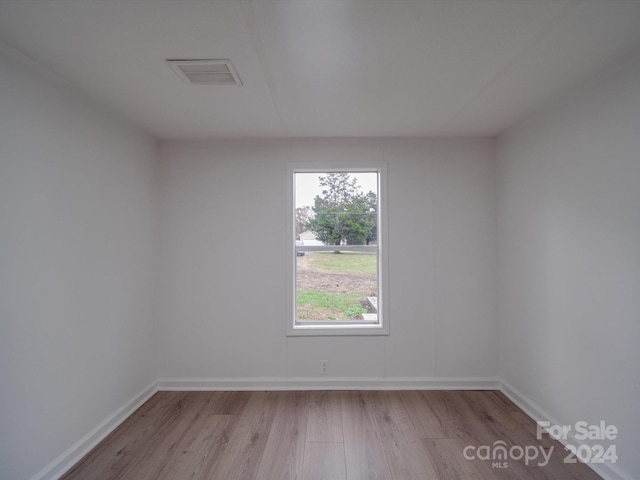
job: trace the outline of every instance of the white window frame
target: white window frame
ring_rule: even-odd
[[[321,163],[308,164],[289,163],[287,170],[288,213],[287,232],[287,285],[288,289],[287,328],[287,336],[344,336],[389,335],[388,294],[388,242],[387,219],[387,167],[385,162],[348,163]],[[377,243],[378,265],[378,320],[376,324],[354,321],[296,322],[296,250],[311,251],[321,251],[331,247],[295,247],[295,173],[328,173],[344,172],[350,173],[367,172],[378,172],[378,236]],[[348,250],[373,250],[372,246],[350,246]]]

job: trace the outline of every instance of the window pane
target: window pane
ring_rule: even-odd
[[[291,285],[293,318],[289,317],[289,335],[388,335],[388,324],[383,317],[384,303],[381,292],[384,282],[379,279],[384,276],[386,263],[380,245],[384,247],[381,235],[380,185],[384,185],[380,176],[385,167],[374,168],[370,171],[335,170],[297,171],[293,168],[293,237],[291,241],[294,247],[291,259],[295,259]]]
[[[347,250],[342,250],[338,253],[330,252],[298,252],[296,263],[296,321],[301,322],[336,321],[365,322],[377,322],[378,273],[378,254],[374,253],[351,252]]]
[[[306,173],[296,172],[295,177],[295,242],[296,262],[295,285],[295,322],[310,324],[324,321],[325,325],[338,322],[379,324],[378,304],[379,288],[378,216],[379,212],[378,172],[322,172]]]
[[[326,173],[295,173],[295,233],[298,246],[339,245],[376,245],[378,236],[378,172],[330,172]]]

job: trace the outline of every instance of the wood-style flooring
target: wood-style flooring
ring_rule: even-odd
[[[600,478],[586,464],[563,464],[566,453],[561,445],[545,435],[542,440],[536,440],[536,424],[504,395],[494,391],[301,391],[297,392],[158,392],[72,468],[62,479],[160,479],[281,480],[290,479],[317,480],[433,479],[448,480],[459,479],[588,480]],[[532,445],[547,452],[553,447],[551,459],[546,466],[538,466],[538,461],[507,459],[494,464],[495,460],[467,460],[463,454],[465,447],[495,446],[501,440],[507,447]]]

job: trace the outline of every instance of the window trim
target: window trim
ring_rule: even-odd
[[[289,163],[287,167],[287,206],[288,210],[286,234],[287,274],[287,303],[286,336],[357,336],[390,335],[388,308],[389,301],[388,280],[387,177],[387,162],[373,162],[349,162],[348,164],[332,162]],[[295,173],[328,173],[331,172],[378,172],[378,237],[377,241],[378,265],[378,320],[376,324],[347,321],[309,322],[304,324],[296,322],[296,256],[295,233]],[[302,247],[306,251],[327,249],[327,247],[310,247]],[[367,246],[356,246],[357,250],[372,250],[377,247]]]

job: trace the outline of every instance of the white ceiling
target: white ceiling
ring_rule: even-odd
[[[309,0],[0,0],[0,40],[35,60],[159,138],[282,137],[438,136],[499,134],[542,105],[640,48],[640,0]],[[231,58],[245,86],[188,86],[164,62],[176,58]]]

